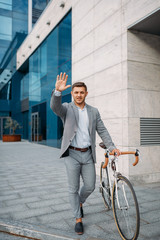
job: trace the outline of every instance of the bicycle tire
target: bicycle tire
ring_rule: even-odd
[[[104,162],[101,163],[100,172],[100,181],[102,188],[101,187],[101,192],[105,207],[108,209],[112,208],[111,207],[111,197],[109,185],[108,170],[107,168],[103,169]]]
[[[115,182],[114,182],[112,194],[112,201],[113,213],[117,228],[122,239],[125,240],[135,240],[138,238],[140,226],[140,218],[138,202],[136,196],[135,192],[131,184],[127,178],[121,175],[119,175],[117,181],[117,189],[118,197],[121,208],[121,209],[118,208],[118,204],[116,194],[116,186]],[[124,195],[123,187],[124,185],[125,193]],[[126,194],[127,201],[126,203],[125,196],[125,195]],[[128,202],[128,206],[127,207],[127,202]]]

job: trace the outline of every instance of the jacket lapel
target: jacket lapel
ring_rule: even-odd
[[[89,132],[91,135],[92,123],[92,111],[91,107],[87,104],[86,103],[87,110],[89,121]]]
[[[74,103],[75,102],[71,102],[71,104],[73,111],[74,112],[77,124],[78,127],[79,115],[78,110]]]

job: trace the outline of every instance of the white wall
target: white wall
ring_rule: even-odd
[[[72,32],[73,36],[72,77],[73,82],[78,81],[83,81],[87,84],[89,92],[87,103],[93,105],[99,109],[101,116],[111,135],[117,147],[122,149],[124,144],[127,146],[128,131],[122,131],[127,128],[127,123],[126,119],[128,115],[127,98],[127,51],[127,34],[125,29],[123,32],[122,24],[121,5],[121,1],[102,0],[100,1],[87,1],[81,0],[72,8],[73,24]],[[99,172],[99,166],[104,157],[104,152],[98,145],[101,140],[97,134],[97,172]],[[128,173],[128,167],[125,167],[125,172]]]

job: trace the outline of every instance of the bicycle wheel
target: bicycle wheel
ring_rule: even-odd
[[[123,240],[135,240],[138,238],[140,225],[140,220],[139,209],[137,199],[133,188],[131,184],[128,179],[123,176],[119,175],[117,182],[117,192],[116,189],[116,184],[114,183],[113,187],[112,198],[112,202],[114,218],[118,229],[119,233]]]
[[[111,203],[110,190],[109,185],[108,170],[107,168],[103,169],[104,162],[101,163],[100,173],[100,177],[101,189],[101,193],[103,198],[104,204],[107,209],[110,208],[111,208]]]

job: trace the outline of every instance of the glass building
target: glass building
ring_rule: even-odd
[[[21,67],[17,72],[16,67],[16,52],[30,31],[29,28],[29,22],[31,22],[33,27],[49,1],[39,0],[41,1],[33,0],[24,1],[10,0],[0,0],[0,19],[2,24],[0,26],[0,139],[2,139],[3,134],[7,134],[11,131],[5,129],[5,120],[9,117],[18,121],[23,127],[16,132],[21,134],[23,139],[57,147],[60,145],[60,141],[62,134],[62,124],[60,120],[50,109],[50,100],[52,89],[54,88],[56,76],[59,72],[64,71],[68,74],[71,82],[71,11],[66,15],[53,30]],[[71,101],[71,96],[68,89],[62,97],[62,101]],[[32,9],[32,14],[30,14],[29,9]]]
[[[58,147],[60,146],[60,141],[62,134],[62,124],[60,119],[51,111],[50,107],[50,103],[51,93],[55,85],[56,76],[61,72],[65,72],[69,75],[69,79],[68,84],[70,84],[71,78],[71,13],[70,11],[55,28],[50,34],[41,44],[36,51],[32,54],[27,63],[24,63],[20,69],[22,76],[20,83],[20,93],[21,113],[23,125],[23,138],[53,146]],[[71,100],[70,90],[66,91],[62,97],[62,101],[70,102]]]

